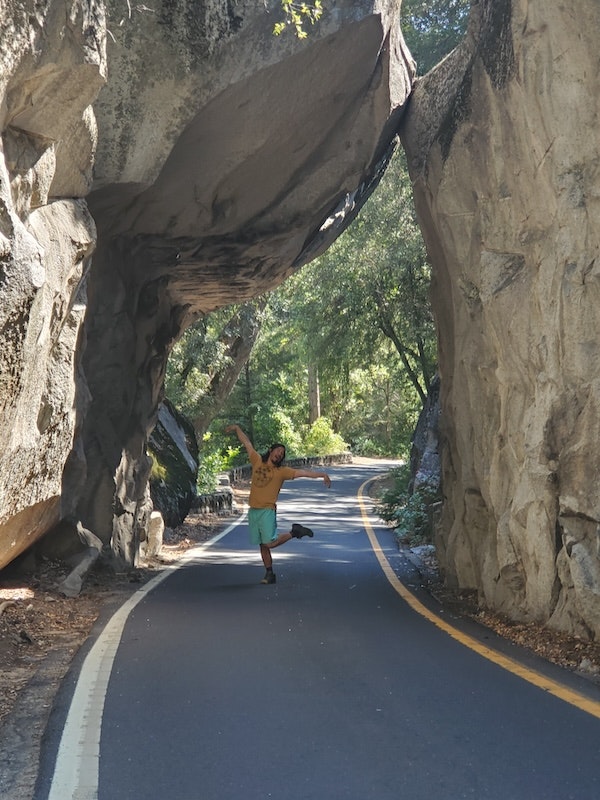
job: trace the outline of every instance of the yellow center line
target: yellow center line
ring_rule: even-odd
[[[363,522],[373,550],[388,581],[395,590],[412,609],[435,625],[460,643],[502,668],[541,689],[595,717],[600,719],[600,702],[591,699],[582,694],[523,665],[511,658],[485,645],[451,625],[424,606],[396,575],[381,547],[368,518],[368,513],[364,499],[365,487],[375,479],[369,479],[358,489],[358,498]]]

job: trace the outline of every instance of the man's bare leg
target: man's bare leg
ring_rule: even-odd
[[[272,568],[272,558],[270,550],[275,548],[285,543],[293,538],[291,532],[279,534],[276,539],[269,543],[260,545],[260,550],[263,563],[266,568]]]
[[[272,569],[272,557],[269,549],[266,545],[262,544],[260,546],[260,552],[263,563],[266,569]]]
[[[275,577],[272,573],[272,561],[271,550],[289,541],[293,538],[301,538],[304,536],[313,536],[312,530],[298,524],[294,524],[290,532],[278,534],[276,539],[266,544],[260,543],[260,549],[261,557],[268,574],[271,573],[270,580],[268,575],[263,579],[262,583],[275,583]]]
[[[270,542],[265,545],[268,549],[272,549],[277,547],[285,543],[293,538],[291,532],[286,533],[282,533],[278,535],[276,539]]]

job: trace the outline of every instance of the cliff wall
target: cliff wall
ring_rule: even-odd
[[[595,0],[578,0],[568,5],[556,0],[483,0],[473,5],[469,33],[460,47],[416,86],[402,137],[409,156],[419,214],[434,267],[432,300],[439,330],[444,507],[438,544],[447,580],[462,588],[476,589],[484,603],[517,619],[536,620],[588,637],[600,634],[599,476],[600,392],[600,317],[600,222],[599,57],[595,37],[600,28],[600,7]]]

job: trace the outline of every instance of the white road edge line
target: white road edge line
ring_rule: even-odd
[[[98,794],[100,743],[102,719],[106,694],[115,656],[128,617],[137,604],[171,574],[197,557],[200,552],[218,541],[244,521],[246,511],[238,519],[217,536],[187,552],[180,561],[167,567],[131,596],[112,616],[86,657],[79,675],[59,745],[52,781],[47,800],[97,800]]]

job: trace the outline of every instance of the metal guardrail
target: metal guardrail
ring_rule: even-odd
[[[192,502],[192,509],[203,514],[225,514],[233,512],[233,493],[230,487],[226,487],[213,493],[197,495]]]

